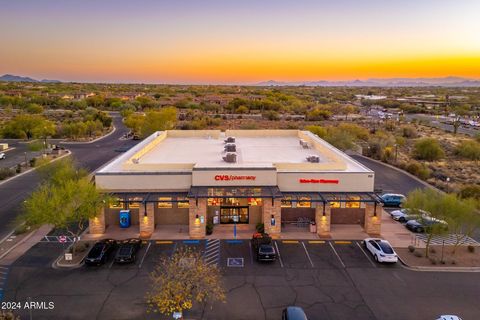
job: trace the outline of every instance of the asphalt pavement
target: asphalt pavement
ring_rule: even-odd
[[[113,133],[93,143],[59,143],[71,151],[74,158],[78,165],[92,171],[98,168],[115,157],[120,153],[113,151],[118,147],[126,145],[135,145],[139,141],[125,140],[119,140],[128,130],[124,125],[121,118],[118,114],[113,114],[113,123],[116,129]],[[35,170],[0,185],[0,221],[3,221],[0,225],[0,240],[4,238],[14,227],[15,221],[21,210],[21,205],[28,196],[40,183],[40,179]]]
[[[480,294],[480,273],[447,273],[411,271],[398,264],[376,264],[358,241],[301,241],[275,240],[280,256],[274,263],[260,263],[255,260],[248,240],[234,242],[221,239],[218,265],[222,273],[227,293],[227,302],[203,306],[197,304],[193,309],[185,313],[185,319],[281,319],[282,309],[290,305],[302,306],[310,320],[342,320],[346,319],[369,320],[400,319],[404,320],[435,319],[441,314],[458,314],[465,320],[479,319],[480,307],[477,301]],[[113,256],[101,267],[81,267],[73,270],[53,269],[52,263],[62,251],[62,245],[58,243],[39,243],[9,268],[4,293],[4,302],[20,302],[22,306],[27,301],[53,303],[54,308],[45,310],[17,310],[24,319],[31,316],[35,319],[167,319],[171,317],[148,314],[145,296],[151,285],[149,275],[161,257],[170,256],[183,245],[205,253],[208,246],[204,239],[196,242],[180,241],[146,242],[137,254],[137,261],[130,265],[117,265],[113,263]],[[230,267],[226,264],[230,257],[242,262]]]
[[[406,114],[406,120],[411,121],[412,119],[428,121],[431,126],[441,129],[447,132],[454,132],[454,125],[443,122],[445,119],[440,119],[433,115],[419,114]],[[472,126],[466,125],[461,125],[457,130],[457,132],[465,135],[474,136],[480,134],[480,128],[476,128]]]

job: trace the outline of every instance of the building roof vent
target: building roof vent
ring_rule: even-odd
[[[228,163],[236,163],[237,159],[237,157],[236,153],[227,153],[226,156],[223,157],[223,160]]]
[[[304,139],[300,139],[299,142],[301,146],[305,149],[309,149],[310,148],[310,144],[306,141]]]
[[[227,137],[224,141],[226,143],[235,143],[235,137],[231,136]]]
[[[224,150],[227,152],[236,152],[236,145],[233,143],[228,143],[224,146]]]
[[[320,161],[320,160],[319,156],[315,155],[308,155],[310,156],[306,156],[308,157],[306,158],[308,162],[315,163],[319,163]]]

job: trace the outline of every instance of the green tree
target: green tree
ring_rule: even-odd
[[[416,159],[429,161],[433,161],[438,160],[444,157],[445,155],[444,151],[437,140],[432,138],[422,138],[417,141],[414,146],[413,154]]]
[[[70,160],[61,160],[61,163],[51,166],[46,164],[41,173],[47,178],[28,198],[24,204],[24,213],[22,217],[25,221],[27,225],[36,227],[46,224],[50,224],[57,228],[66,230],[71,236],[78,237],[83,230],[89,218],[95,217],[98,213],[100,209],[108,199],[108,196],[102,193],[90,180],[83,170],[76,168]]]
[[[144,137],[148,136],[156,131],[170,130],[175,128],[177,120],[177,115],[176,108],[172,107],[166,107],[168,108],[163,108],[158,111],[148,111],[145,116],[144,120],[141,126],[141,135]]]
[[[314,125],[309,125],[311,126],[306,126],[305,129],[315,134],[319,137],[323,139],[327,134],[327,129],[323,127]]]
[[[43,113],[43,107],[41,105],[34,103],[29,103],[31,104],[27,105],[26,109],[25,109],[28,113],[33,114],[39,114]]]
[[[226,302],[226,293],[221,278],[220,271],[216,265],[212,266],[206,264],[200,252],[187,248],[177,250],[171,257],[165,257],[160,260],[155,269],[150,275],[151,288],[147,295],[148,312],[159,312],[166,315],[191,309],[195,303],[199,303],[203,304],[203,309],[209,303],[217,301]]]
[[[2,131],[4,137],[9,138],[15,138],[28,139],[42,137],[46,134],[54,134],[55,130],[55,125],[50,121],[46,119],[40,115],[20,114],[15,117],[11,120],[6,123]]]

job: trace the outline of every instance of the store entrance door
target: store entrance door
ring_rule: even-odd
[[[220,223],[223,224],[232,224],[236,222],[236,223],[247,224],[249,223],[249,210],[248,206],[246,207],[221,207],[220,210]]]

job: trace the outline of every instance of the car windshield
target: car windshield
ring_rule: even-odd
[[[263,253],[274,253],[274,251],[273,247],[265,245],[261,245],[263,246],[260,246],[260,252]]]
[[[89,253],[88,256],[90,257],[94,257],[98,256],[101,252],[102,250],[102,246],[100,245],[95,245]]]
[[[382,242],[378,242],[379,245],[384,253],[389,254],[393,254],[394,252],[390,245],[386,244],[388,243]]]
[[[119,255],[129,255],[131,251],[132,247],[130,246],[122,246],[119,250]]]

